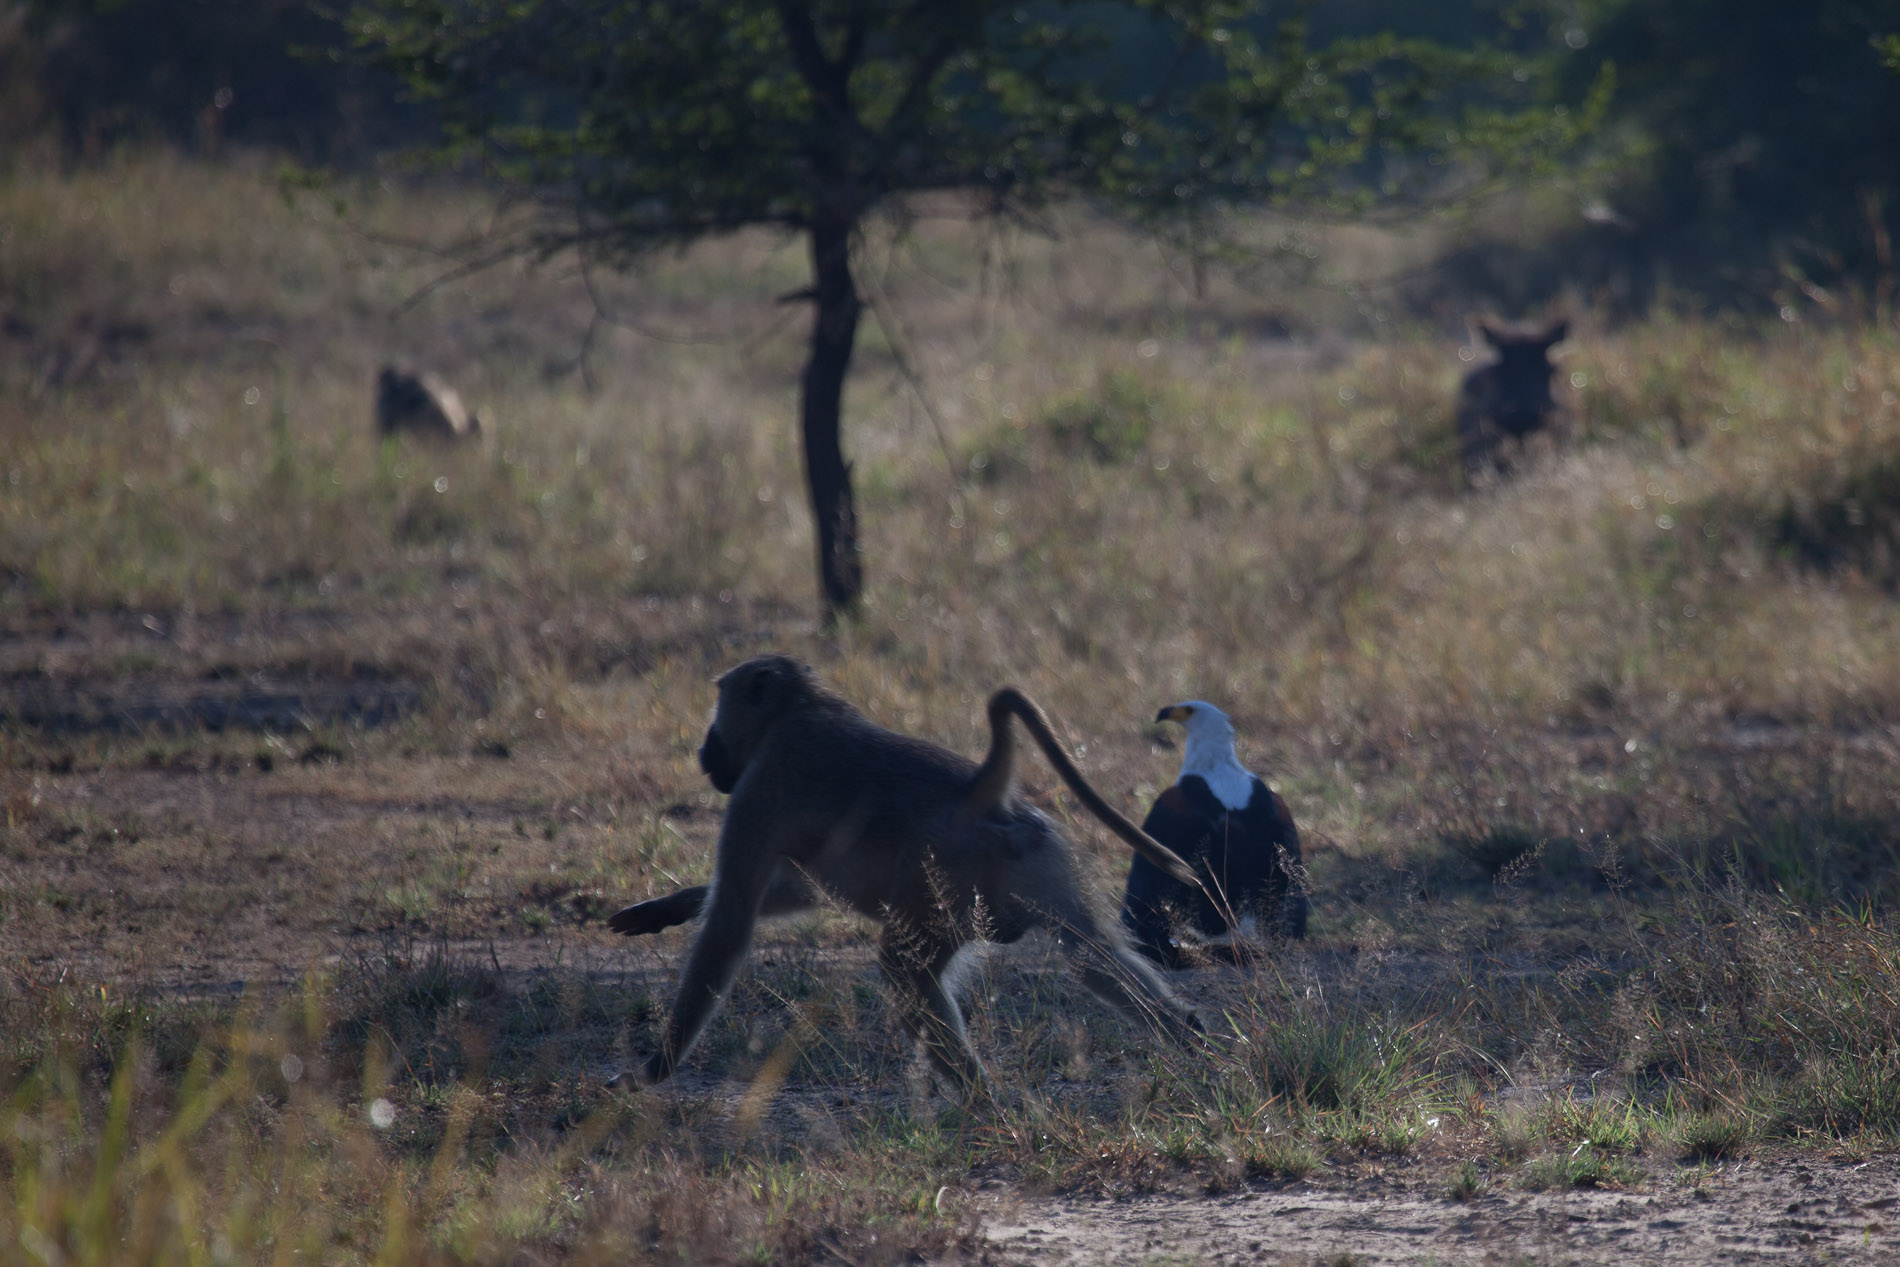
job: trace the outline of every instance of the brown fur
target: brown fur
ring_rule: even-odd
[[[375,409],[378,427],[384,435],[404,432],[452,442],[472,439],[480,434],[480,422],[476,415],[467,410],[457,392],[435,374],[385,365],[378,374]]]
[[[1527,437],[1549,426],[1559,413],[1550,387],[1554,368],[1549,358],[1550,348],[1567,337],[1568,321],[1558,320],[1542,327],[1503,327],[1481,322],[1477,326],[1484,340],[1498,353],[1499,360],[1469,371],[1461,387],[1457,423],[1462,455],[1468,475],[1502,468],[1501,447],[1507,441],[1515,441],[1520,451]]]
[[[1076,770],[1035,705],[1010,688],[990,700],[991,751],[981,766],[931,743],[882,729],[820,684],[806,666],[784,656],[765,656],[742,663],[719,678],[719,702],[699,758],[714,786],[731,794],[717,848],[714,882],[625,908],[609,926],[633,936],[703,915],[662,1043],[637,1075],[646,1085],[669,1077],[720,1003],[751,941],[757,917],[811,909],[824,893],[883,925],[879,963],[896,993],[905,1023],[946,1078],[968,1092],[985,1076],[944,979],[965,947],[974,941],[1012,942],[1037,927],[1056,935],[1089,987],[1123,1011],[1184,1042],[1199,1029],[1155,971],[1132,950],[1115,920],[1102,917],[1084,894],[1069,845],[1054,824],[1016,796],[1010,718],[1021,718],[1078,797],[1158,864],[1193,877],[1185,863],[1104,804]]]

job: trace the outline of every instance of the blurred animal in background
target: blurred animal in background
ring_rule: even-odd
[[[386,436],[404,432],[451,442],[459,442],[478,437],[480,430],[479,418],[465,407],[458,393],[435,374],[386,364],[378,374],[375,407],[378,429]]]
[[[1051,932],[1089,988],[1125,1013],[1181,1043],[1193,1041],[1200,1024],[1087,895],[1073,851],[1055,823],[1024,801],[1017,789],[1012,719],[1022,724],[1085,807],[1184,888],[1197,883],[1195,871],[1106,804],[1078,772],[1038,707],[1014,688],[999,689],[988,702],[991,750],[980,765],[934,744],[884,730],[823,686],[808,667],[785,656],[765,656],[742,663],[719,678],[718,704],[698,759],[716,788],[730,795],[716,852],[714,881],[625,908],[608,921],[614,931],[638,936],[698,917],[700,923],[660,1045],[632,1078],[644,1086],[669,1078],[719,1005],[751,943],[757,918],[809,910],[827,893],[883,926],[878,963],[899,1000],[899,1015],[947,1080],[969,1094],[985,1077],[953,994],[968,943],[1013,943],[1035,927]]]
[[[1568,335],[1567,319],[1534,326],[1503,326],[1480,321],[1477,328],[1485,342],[1498,353],[1498,360],[1469,371],[1461,386],[1456,424],[1467,477],[1506,469],[1500,449],[1507,440],[1514,441],[1521,454],[1526,438],[1551,425],[1559,410],[1550,388],[1554,367],[1549,358],[1550,349]]]
[[[1138,855],[1130,868],[1121,919],[1141,952],[1166,967],[1179,967],[1197,951],[1237,961],[1246,958],[1259,938],[1296,939],[1305,936],[1308,915],[1298,834],[1285,802],[1237,761],[1232,723],[1221,710],[1201,700],[1163,707],[1155,721],[1181,724],[1186,736],[1180,778],[1157,798],[1142,829],[1193,866],[1202,880],[1198,889],[1182,883]]]

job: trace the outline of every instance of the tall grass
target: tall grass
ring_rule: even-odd
[[[1232,1029],[1209,1053],[1130,1053],[1111,1076],[1000,1085],[996,1097],[965,1109],[880,1104],[898,1077],[870,1038],[832,1040],[789,1065],[789,1116],[745,1095],[743,1077],[764,1075],[773,1046],[713,1039],[713,1060],[742,1075],[735,1096],[612,1094],[548,1046],[600,1054],[620,1042],[581,980],[555,981],[541,1000],[476,968],[429,959],[380,965],[344,983],[311,982],[300,996],[185,1015],[150,1003],[128,1010],[60,988],[12,1004],[1,1161],[13,1194],[0,1210],[8,1240],[47,1260],[180,1262],[309,1254],[386,1261],[506,1261],[523,1252],[699,1261],[896,1261],[946,1250],[975,1234],[969,1175],[1008,1173],[1033,1186],[1141,1191],[1191,1175],[1216,1188],[1397,1153],[1485,1168],[1480,1178],[1527,1187],[1628,1184],[1680,1157],[1719,1158],[1786,1141],[1824,1140],[1877,1149],[1900,1139],[1893,987],[1900,941],[1860,922],[1808,923],[1791,907],[1732,894],[1677,904],[1648,964],[1612,983],[1555,980],[1514,1002],[1518,982],[1504,970],[1397,998],[1369,983],[1317,1008],[1302,987],[1271,975],[1226,985]],[[1099,1053],[1138,1038],[1108,1022],[1087,1049]],[[725,1024],[754,1026],[766,1015],[741,995]],[[1036,1043],[1034,1018],[1002,1041]],[[1516,1025],[1500,1013],[1525,1005],[1535,1024]],[[1573,1050],[1543,1050],[1547,1027]]]
[[[404,1263],[517,1261],[523,1252],[638,1261],[812,1261],[843,1253],[856,1261],[891,1262],[945,1249],[970,1234],[968,1215],[937,1200],[940,1160],[897,1149],[898,1135],[872,1124],[848,1151],[712,1147],[697,1114],[533,1074],[519,1056],[504,1057],[509,1025],[464,1024],[464,1034],[495,1044],[495,1070],[444,1070],[413,1035],[443,1001],[445,964],[430,961],[391,967],[340,991],[314,979],[300,997],[209,1016],[128,1015],[58,989],[39,1000],[40,1014],[19,1006],[5,1082],[8,1133],[0,1151],[12,1198],[0,1207],[0,1231],[40,1261],[157,1263],[312,1258]],[[181,1065],[168,1064],[145,1027],[152,1024],[193,1027],[198,1038]],[[364,1027],[364,994],[383,996],[377,1022]]]

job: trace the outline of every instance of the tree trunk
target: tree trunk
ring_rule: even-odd
[[[820,585],[828,620],[856,604],[863,586],[850,469],[843,456],[840,435],[843,390],[861,309],[850,267],[849,255],[853,224],[845,220],[814,224],[811,233],[815,286],[815,311],[810,356],[802,378],[801,413],[804,458],[815,523]]]

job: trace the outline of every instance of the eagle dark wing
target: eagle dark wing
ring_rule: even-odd
[[[1297,829],[1285,801],[1256,778],[1251,799],[1241,817],[1254,864],[1250,869],[1254,888],[1248,904],[1255,907],[1270,935],[1298,939],[1305,936],[1309,908],[1301,877],[1301,849]]]
[[[1176,967],[1180,955],[1170,935],[1174,921],[1185,913],[1193,916],[1195,924],[1204,924],[1207,914],[1220,919],[1206,895],[1173,878],[1139,854],[1131,863],[1121,920],[1140,951],[1163,966]],[[1179,784],[1165,790],[1155,801],[1141,827],[1149,834],[1199,870],[1215,825],[1199,798]]]
[[[1157,798],[1143,824],[1144,831],[1191,863],[1201,855],[1207,838],[1213,828],[1215,815],[1209,813],[1209,806],[1193,795],[1188,787],[1178,784],[1163,791]]]
[[[1163,966],[1178,967],[1181,955],[1175,931],[1185,925],[1212,939],[1230,931],[1229,912],[1258,919],[1262,935],[1300,939],[1306,932],[1308,904],[1300,882],[1301,853],[1297,829],[1284,800],[1255,778],[1249,803],[1235,812],[1223,806],[1199,776],[1190,774],[1158,797],[1143,825],[1149,834],[1187,860],[1224,899],[1221,904],[1179,882],[1139,856],[1131,863],[1121,920],[1140,951]]]

